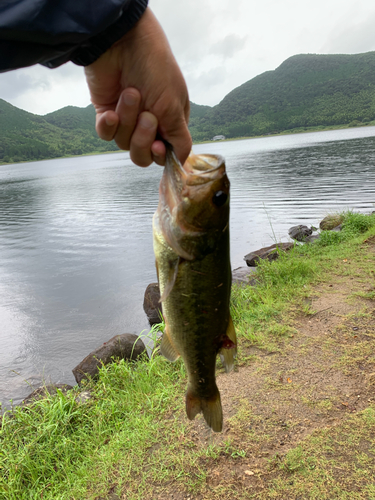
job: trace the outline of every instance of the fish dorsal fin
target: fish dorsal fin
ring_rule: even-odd
[[[164,331],[160,347],[160,350],[163,356],[167,359],[172,362],[175,362],[180,356],[180,355],[174,345],[173,345],[169,335],[167,327],[166,327]]]
[[[169,262],[168,276],[165,284],[163,292],[158,302],[162,302],[166,300],[172,290],[176,280],[178,272],[179,266],[182,260],[179,256],[178,258],[174,260]]]
[[[226,372],[230,372],[233,368],[234,364],[234,360],[236,356],[237,352],[237,342],[236,335],[233,323],[231,316],[229,316],[227,331],[225,336],[221,344],[221,349],[220,347],[219,353],[221,360],[224,366]]]

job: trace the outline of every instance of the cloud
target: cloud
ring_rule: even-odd
[[[56,69],[51,70],[39,65],[0,74],[0,97],[14,105],[35,114],[43,115],[50,112],[68,105],[73,105],[83,107],[89,105],[90,99],[82,67],[78,67],[70,62]]]
[[[0,79],[0,94],[2,98],[8,101],[16,99],[27,91],[32,91],[39,89],[48,90],[51,86],[49,81],[44,76],[39,73],[31,71],[28,69],[21,69],[19,70],[11,71],[6,73],[2,73]]]
[[[166,34],[172,49],[180,64],[185,64],[189,61],[193,60],[197,63],[207,54],[210,45],[215,23],[215,9],[210,1],[194,0],[190,0],[184,3],[183,8],[180,2],[173,0],[151,0],[150,6],[161,24]]]
[[[309,3],[298,0],[265,0],[261,2],[254,0],[190,0],[184,3],[173,0],[150,0],[150,6],[165,31],[173,51],[187,81],[191,100],[199,104],[215,105],[230,91],[259,74],[274,69],[290,56],[302,53],[354,53],[375,50],[375,37],[372,32],[375,21],[375,0],[315,0]],[[49,70],[40,66],[0,74],[0,97],[31,112],[43,114],[67,105],[85,106],[90,102],[82,69],[72,64],[67,64],[55,70]]]
[[[234,34],[229,34],[219,41],[213,44],[210,48],[209,53],[214,54],[220,55],[224,60],[230,58],[231,58],[244,48],[245,45],[248,38],[248,36],[240,37]]]
[[[350,53],[350,54],[366,52],[375,50],[375,38],[374,34],[375,14],[371,14],[368,18],[353,25],[350,19],[343,20],[335,28],[335,29],[321,48],[321,52],[328,53]]]

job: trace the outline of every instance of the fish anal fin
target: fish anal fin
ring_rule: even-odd
[[[193,420],[197,414],[198,414],[202,411],[201,404],[201,400],[198,396],[194,395],[193,391],[192,391],[189,387],[186,394],[186,412],[189,419],[189,420]]]
[[[180,355],[175,347],[172,342],[166,328],[163,334],[160,346],[160,350],[162,355],[167,359],[172,362],[175,362],[180,356]]]
[[[189,419],[193,420],[198,413],[202,412],[205,420],[209,427],[215,432],[221,432],[223,425],[223,416],[221,403],[219,390],[215,386],[215,393],[209,398],[199,398],[189,386],[186,396],[186,412]]]
[[[230,372],[234,366],[234,360],[236,356],[237,352],[237,342],[236,335],[233,323],[231,316],[229,316],[227,331],[224,337],[221,342],[219,353],[222,362],[224,366],[226,372]]]

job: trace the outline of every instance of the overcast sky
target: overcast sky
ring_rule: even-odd
[[[375,0],[189,0],[150,0],[149,4],[165,30],[175,55],[187,81],[191,102],[213,106],[219,103],[228,92],[259,74],[277,67],[290,56],[303,53],[357,53],[375,50]],[[18,107],[37,114],[45,114],[68,105],[87,106],[90,102],[82,68],[69,63],[57,69],[51,70],[38,66],[0,74],[0,97]]]

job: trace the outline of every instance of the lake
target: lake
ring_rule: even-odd
[[[132,165],[127,152],[0,166],[0,401],[8,407],[10,399],[17,404],[43,381],[75,385],[75,381],[71,371],[88,353],[116,334],[148,332],[149,328],[143,309],[143,295],[148,284],[156,281],[152,243],[152,216],[158,203],[158,185],[163,169],[156,165],[143,169]],[[212,143],[194,146],[194,152],[220,154],[225,157],[231,185],[231,244],[232,268],[245,265],[243,258],[245,254],[278,241],[288,241],[288,229],[296,224],[316,225],[328,213],[349,209],[365,213],[375,210],[375,126],[351,129]]]

